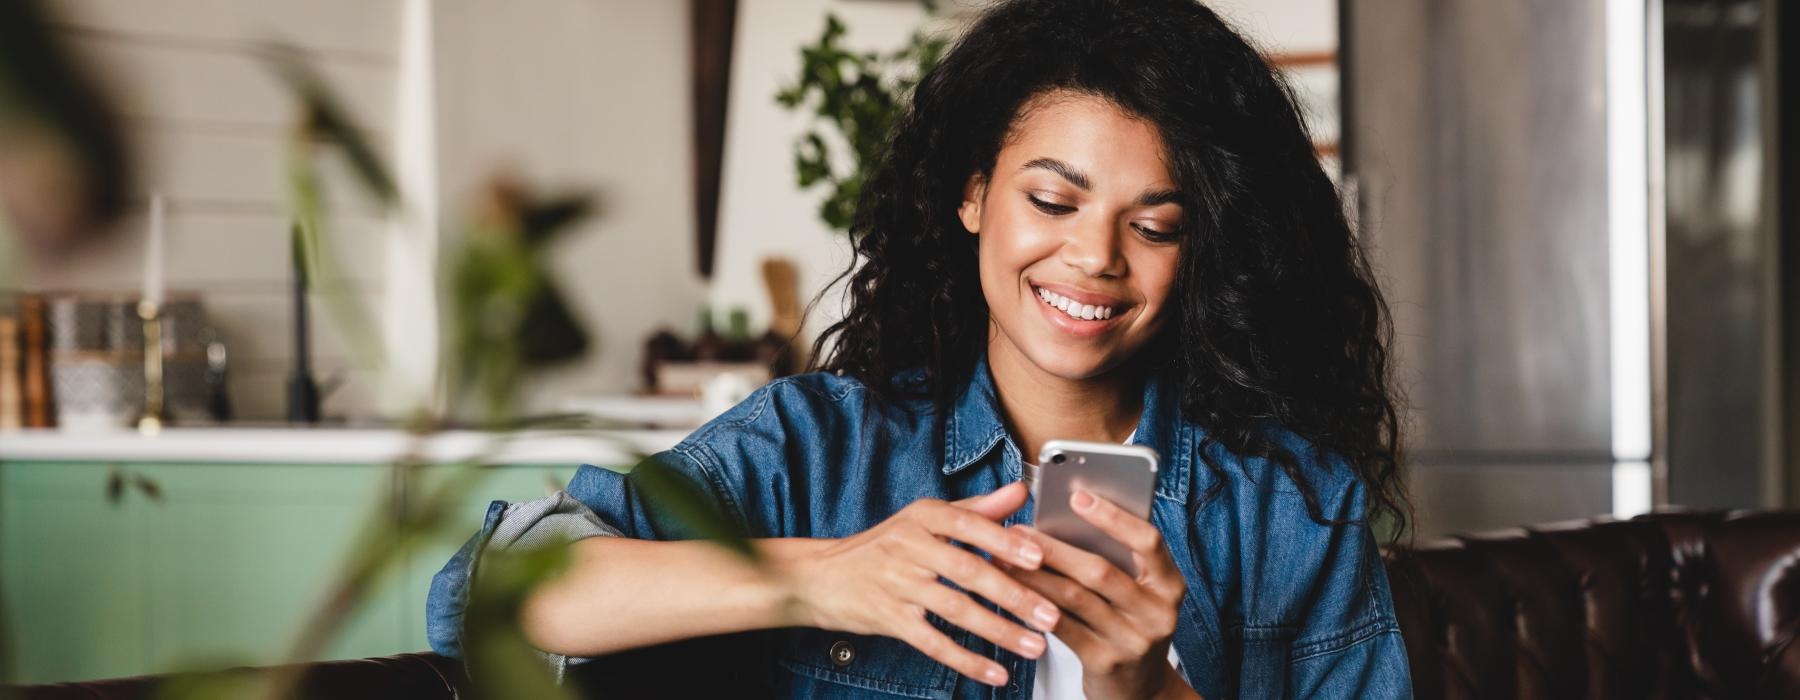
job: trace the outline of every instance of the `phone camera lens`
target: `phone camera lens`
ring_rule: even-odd
[[[1057,453],[1051,456],[1050,461],[1055,464],[1063,464],[1066,460],[1066,456],[1061,453]]]

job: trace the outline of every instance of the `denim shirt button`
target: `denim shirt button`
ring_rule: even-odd
[[[829,655],[833,663],[839,667],[843,667],[847,666],[854,660],[855,654],[855,650],[852,644],[846,640],[839,640],[832,645],[829,651]]]

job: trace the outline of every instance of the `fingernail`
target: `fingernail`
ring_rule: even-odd
[[[1094,496],[1086,490],[1078,490],[1072,497],[1072,502],[1075,508],[1079,510],[1086,510],[1092,507],[1095,502]]]
[[[1044,625],[1046,629],[1052,628],[1057,621],[1059,612],[1056,607],[1048,603],[1040,603],[1033,611],[1034,618]]]
[[[1029,634],[1022,636],[1019,642],[1019,647],[1025,652],[1033,657],[1039,656],[1045,647],[1045,643],[1043,639],[1036,635]]]
[[[1006,678],[1006,674],[1004,670],[998,667],[990,667],[984,674],[987,681],[996,686],[1005,682]]]
[[[1028,542],[1019,548],[1018,553],[1020,559],[1028,565],[1035,567],[1042,561],[1043,551],[1041,547],[1035,543]]]

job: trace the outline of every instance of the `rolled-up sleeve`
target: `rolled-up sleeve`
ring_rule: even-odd
[[[464,615],[478,562],[483,553],[491,551],[526,550],[566,544],[589,537],[622,535],[621,530],[604,522],[590,509],[564,490],[541,499],[512,504],[497,500],[489,504],[481,529],[454,555],[434,577],[427,600],[427,638],[433,650],[446,656],[460,657]]]

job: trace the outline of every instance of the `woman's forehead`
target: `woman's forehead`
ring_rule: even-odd
[[[1030,168],[1049,160],[1068,167],[1092,183],[1092,187],[1168,187],[1171,183],[1163,142],[1155,125],[1124,110],[1108,99],[1085,93],[1060,91],[1031,99],[1012,126],[996,160],[997,176],[1035,169],[1061,173],[1061,168]]]

